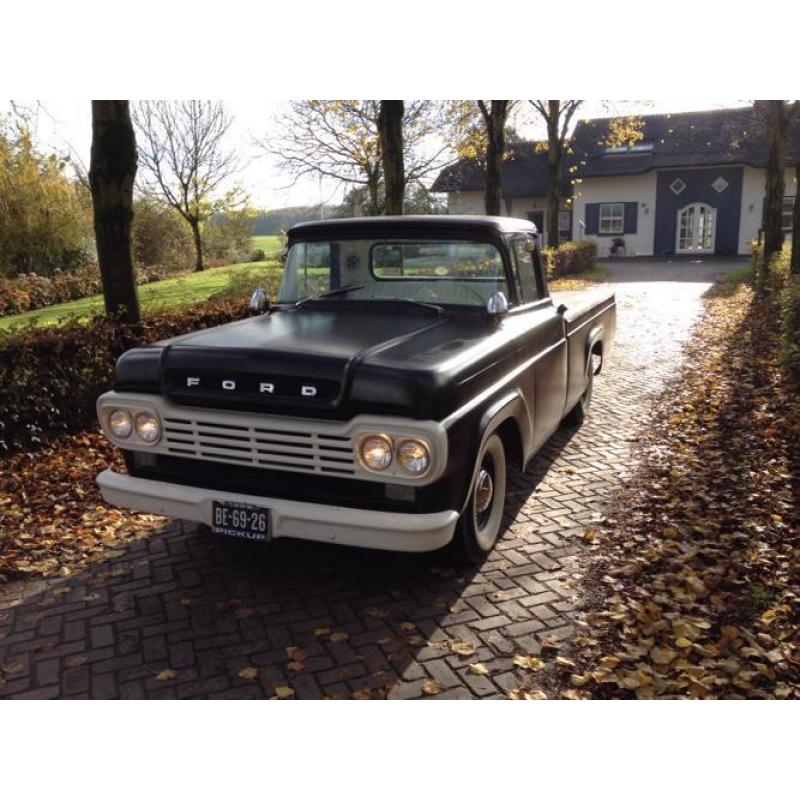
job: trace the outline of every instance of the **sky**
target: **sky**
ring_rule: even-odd
[[[251,207],[265,209],[339,201],[342,189],[329,181],[323,182],[313,178],[305,178],[293,183],[293,177],[280,171],[276,157],[267,155],[256,145],[256,141],[275,134],[275,121],[285,111],[287,104],[281,101],[256,102],[251,98],[224,100],[225,108],[234,119],[229,134],[229,146],[238,152],[242,165],[236,179],[249,194]],[[90,101],[42,99],[38,101],[24,100],[15,101],[20,105],[38,107],[36,138],[41,148],[61,152],[72,152],[88,167],[91,138]],[[579,113],[582,118],[623,114],[664,113],[733,107],[747,104],[747,100],[663,100],[659,101],[587,101]],[[543,125],[522,122],[516,127],[524,138],[545,138]],[[0,109],[10,110],[10,101],[0,101]]]

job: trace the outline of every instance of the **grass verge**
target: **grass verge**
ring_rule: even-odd
[[[256,283],[266,275],[272,275],[274,283],[280,273],[281,266],[278,261],[268,260],[259,262],[249,262],[208,269],[202,272],[185,273],[177,277],[140,286],[138,292],[142,312],[145,316],[150,313],[202,303],[225,291],[234,282],[242,287],[250,281]],[[0,318],[0,332],[15,333],[31,328],[55,326],[71,321],[86,319],[102,313],[104,309],[102,294],[70,302],[54,305],[17,315]],[[242,294],[243,301],[248,299]]]

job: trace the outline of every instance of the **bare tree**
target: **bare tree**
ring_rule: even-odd
[[[178,211],[191,228],[196,254],[196,272],[204,269],[202,233],[202,224],[212,216],[239,206],[244,198],[237,187],[223,191],[225,183],[237,172],[239,163],[233,152],[224,148],[224,141],[232,122],[220,102],[191,100],[187,101],[143,101],[134,108],[133,118],[140,135],[140,162],[146,172],[141,183],[146,193],[159,198]]]
[[[302,176],[315,176],[331,179],[350,188],[367,187],[369,200],[367,212],[374,215],[382,213],[384,204],[381,195],[383,172],[379,124],[380,100],[311,100],[290,103],[289,110],[277,120],[277,133],[257,143],[263,150],[279,158],[280,167],[297,179]],[[410,101],[404,103],[402,148],[406,184],[417,182],[441,168],[448,143],[440,142],[428,146],[438,133],[437,105],[430,101]]]
[[[123,313],[127,323],[139,323],[140,317],[131,245],[131,229],[133,218],[133,190],[137,167],[136,141],[127,100],[92,101],[92,140],[89,179],[93,203],[96,241],[106,312],[110,314]]]
[[[548,246],[557,248],[560,244],[559,215],[561,204],[562,165],[571,122],[576,112],[583,102],[582,100],[530,100],[531,105],[539,113],[546,123],[548,139],[547,204],[548,209],[547,230]]]
[[[403,127],[404,105],[403,100],[381,100],[378,121],[385,189],[385,214],[402,214],[405,190],[405,178],[403,150]]]
[[[491,100],[488,107],[485,100],[478,100],[477,103],[485,126],[486,136],[486,173],[485,208],[488,215],[501,215],[502,185],[502,163],[505,155],[506,135],[506,123],[513,101],[505,100]]]

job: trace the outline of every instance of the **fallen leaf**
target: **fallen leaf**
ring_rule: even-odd
[[[167,668],[163,670],[156,675],[156,680],[163,682],[176,678],[177,673],[175,670]]]
[[[286,686],[275,686],[275,696],[279,699],[289,699],[295,696],[295,690],[290,687]]]
[[[254,667],[247,667],[240,670],[237,674],[238,677],[247,680],[255,680],[258,676],[258,669]]]
[[[534,656],[518,654],[513,659],[513,664],[523,669],[530,670],[536,670],[541,668],[544,666],[544,662],[539,658]]]
[[[349,635],[344,632],[336,632],[330,635],[329,641],[332,643],[341,643],[345,642],[349,639]]]
[[[422,685],[422,690],[424,694],[429,695],[436,695],[442,693],[442,687],[437,681],[433,680],[426,680]]]
[[[485,664],[481,663],[473,663],[468,666],[468,671],[473,674],[480,675],[488,675],[489,671]]]
[[[472,655],[476,652],[476,645],[471,642],[460,640],[454,640],[450,642],[450,648],[452,652],[460,656],[465,657]]]

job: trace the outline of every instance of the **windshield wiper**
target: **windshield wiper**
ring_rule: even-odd
[[[444,311],[443,306],[437,304],[425,302],[410,298],[373,298],[377,300],[384,300],[388,302],[399,302],[412,304],[416,306],[425,308],[433,311],[441,315]]]
[[[294,303],[294,308],[298,308],[308,302],[334,296],[365,288],[364,285],[349,285],[327,291],[317,295],[304,298]]]

